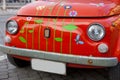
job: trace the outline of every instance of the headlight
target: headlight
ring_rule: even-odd
[[[102,25],[101,25],[97,23],[95,24],[91,24],[88,29],[88,32],[87,33],[90,39],[94,41],[98,41],[102,39],[103,38],[105,34],[105,30]]]
[[[8,21],[6,25],[6,29],[9,34],[15,34],[18,30],[18,25],[16,21],[15,20],[12,20]]]

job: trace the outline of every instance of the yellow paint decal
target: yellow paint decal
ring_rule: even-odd
[[[41,35],[40,37],[41,30],[41,26],[42,28],[41,23],[38,30],[38,48],[40,51],[40,41],[41,43],[40,39]]]
[[[120,14],[120,5],[118,5],[110,11],[109,15]]]
[[[41,46],[40,46],[40,42],[42,41],[40,40],[41,35],[40,34],[41,34],[41,27],[43,26],[41,25],[43,23],[43,18],[40,18],[40,19],[36,19],[34,21],[36,24],[39,24],[39,28],[38,28],[38,49],[40,50],[40,48]],[[42,13],[42,17],[44,15],[47,8],[46,5],[43,6],[37,6],[36,9],[38,11],[36,12],[36,17],[39,14],[40,11]],[[42,10],[43,10],[43,11]],[[41,11],[42,11],[42,12]]]
[[[49,16],[51,16],[53,10],[55,5],[59,3],[57,3],[52,6],[54,7],[50,7],[49,10],[50,11],[48,15]],[[48,38],[46,38],[46,51],[48,51]],[[47,29],[50,23],[50,18],[48,18]]]
[[[57,25],[56,27],[57,19],[58,18],[54,19],[53,18],[54,25],[55,23],[54,28],[54,33],[53,46],[53,52],[55,52],[55,42],[56,38],[55,40],[56,36],[56,29]],[[64,4],[62,2],[61,4],[63,5],[60,5],[56,14],[57,17],[58,15],[60,11],[60,10]]]
[[[62,22],[62,27],[61,34],[61,38],[63,38],[63,26],[65,25],[64,20],[65,22],[65,18],[64,18]],[[61,43],[60,47],[61,45],[60,49],[60,53],[62,53],[62,47],[63,49],[62,45],[62,41]],[[64,16],[66,16],[66,14],[68,9],[65,9]]]
[[[28,39],[27,27],[26,29],[26,40],[27,40],[26,44],[26,48],[28,48],[28,42],[27,37]],[[26,27],[28,25],[27,23]]]
[[[33,31],[32,36],[32,49],[34,49],[34,26],[32,30]]]
[[[78,27],[74,25],[72,26],[75,26],[71,29],[70,34],[70,43],[69,52],[71,55],[72,51],[72,30],[74,30]],[[74,19],[72,17],[72,24],[74,24]]]
[[[113,22],[113,26],[119,29],[120,29],[120,18],[117,19],[117,20]]]
[[[24,27],[22,27],[22,30],[21,28],[20,33],[24,33]]]
[[[38,11],[42,10],[46,7],[44,6],[37,6],[36,9]]]
[[[56,33],[56,29],[57,25],[56,27],[57,19],[53,19],[54,25],[54,34],[53,45],[53,52],[55,52],[55,39],[54,41]]]

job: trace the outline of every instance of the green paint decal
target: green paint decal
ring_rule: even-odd
[[[34,32],[34,30],[30,30],[27,32],[32,33]]]
[[[66,30],[71,31],[77,30],[75,29],[79,28],[77,26],[72,24],[68,24],[68,25],[62,27]]]
[[[21,42],[26,43],[27,43],[26,39],[24,37],[20,36],[19,39]]]
[[[62,42],[63,39],[61,38],[55,38],[55,41],[60,42]]]
[[[35,23],[39,24],[43,23],[43,20],[39,19],[40,20],[35,20]]]

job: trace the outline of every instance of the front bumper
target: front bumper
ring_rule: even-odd
[[[70,63],[84,65],[94,66],[109,67],[116,66],[118,63],[118,59],[115,57],[108,58],[100,57],[91,57],[85,56],[71,55],[58,53],[50,52],[40,51],[36,50],[26,49],[11,47],[6,46],[2,45],[0,45],[0,51],[1,51],[7,54],[17,55],[22,56],[34,58],[44,59],[49,60],[61,62],[68,63]]]

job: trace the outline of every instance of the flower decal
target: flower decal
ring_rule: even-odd
[[[77,16],[77,11],[70,11],[69,15],[72,16]]]
[[[36,10],[41,10],[45,8],[45,6],[40,6],[36,7]]]
[[[27,17],[26,20],[28,21],[32,20],[32,17]]]

